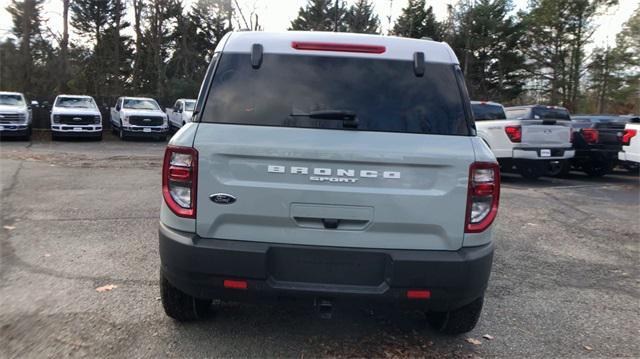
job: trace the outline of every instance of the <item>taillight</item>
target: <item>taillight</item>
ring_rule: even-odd
[[[625,129],[624,132],[622,139],[622,144],[626,146],[630,145],[630,142],[633,137],[636,136],[637,132],[637,130],[633,129]]]
[[[291,43],[292,48],[299,50],[322,51],[347,52],[380,54],[386,52],[386,47],[377,45],[351,44],[334,43],[314,42],[299,42],[295,41]]]
[[[591,144],[597,143],[599,138],[599,133],[597,129],[589,128],[585,128],[581,130],[582,136],[586,142],[586,143]]]
[[[500,173],[498,164],[486,162],[475,162],[470,167],[468,188],[467,203],[465,226],[465,233],[477,233],[486,230],[492,223],[496,217],[499,203],[500,185]]]
[[[509,138],[512,143],[521,142],[522,138],[522,135],[521,126],[506,126],[505,128],[505,132]]]
[[[171,146],[166,147],[163,165],[163,180],[162,184],[163,196],[165,202],[172,212],[181,217],[195,218],[196,208],[197,174],[198,152],[193,148],[189,147]]]

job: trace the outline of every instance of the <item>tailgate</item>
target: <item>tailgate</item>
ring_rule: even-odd
[[[545,122],[541,120],[527,120],[522,122],[522,147],[538,147],[542,146],[549,147],[564,147],[566,148],[571,147],[570,137],[571,139],[571,129],[569,121]]]
[[[619,150],[621,149],[622,145],[622,139],[624,132],[624,123],[602,123],[595,126],[598,131],[598,145],[612,146]]]
[[[253,126],[200,123],[193,146],[199,151],[197,207],[197,234],[206,238],[342,247],[454,250],[461,248],[463,238],[469,168],[474,159],[471,137],[453,136]],[[226,194],[237,198],[233,204],[218,204],[209,198],[216,194]]]

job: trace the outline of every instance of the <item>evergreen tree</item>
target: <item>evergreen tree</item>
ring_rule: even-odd
[[[406,8],[402,9],[402,13],[395,23],[393,30],[393,34],[399,36],[413,38],[419,38],[428,37],[437,41],[441,41],[443,37],[443,31],[442,26],[436,19],[431,6],[426,8],[425,0],[409,0]]]
[[[16,81],[15,88],[25,93],[29,93],[35,80],[34,76],[34,72],[36,57],[36,43],[42,41],[41,26],[42,21],[41,14],[44,0],[12,0],[10,4],[6,9],[8,13],[12,16],[13,24],[12,32],[18,40],[17,68],[13,69],[16,73]]]
[[[299,8],[298,17],[291,22],[290,30],[311,31],[334,31],[336,26],[336,18],[338,23],[338,31],[345,31],[346,27],[344,22],[346,13],[345,8],[339,2],[337,9],[333,0],[309,0],[305,8]]]
[[[348,32],[359,33],[369,33],[374,34],[379,33],[380,22],[379,18],[375,13],[373,5],[369,0],[358,0],[355,4],[350,7],[345,16],[346,29]]]
[[[522,51],[524,44],[524,30],[521,24],[517,22],[515,18],[509,15],[512,7],[510,0],[479,0],[472,6],[459,6],[459,17],[458,31],[454,37],[453,46],[460,60],[464,72],[471,98],[504,102],[511,102],[522,93],[526,77],[525,66],[525,58]]]

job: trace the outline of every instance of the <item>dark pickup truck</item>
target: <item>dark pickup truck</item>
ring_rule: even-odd
[[[573,139],[573,144],[576,151],[575,156],[571,161],[571,165],[574,169],[583,171],[588,175],[592,177],[600,177],[610,173],[618,161],[618,153],[622,148],[622,140],[625,124],[632,119],[628,116],[604,115],[576,115],[572,117]],[[567,166],[565,173],[570,170]]]

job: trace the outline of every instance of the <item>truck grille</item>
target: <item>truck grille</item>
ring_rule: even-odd
[[[63,124],[72,125],[86,125],[99,123],[99,117],[94,115],[61,115],[59,123]]]
[[[25,115],[21,113],[0,113],[0,123],[24,122],[25,120]]]
[[[159,116],[132,116],[128,118],[131,125],[142,126],[159,126],[163,125],[164,122],[164,118]]]

